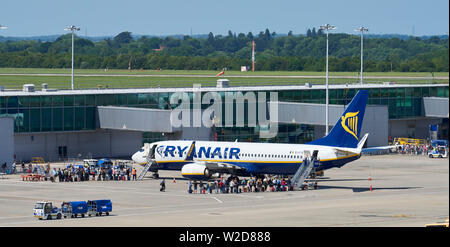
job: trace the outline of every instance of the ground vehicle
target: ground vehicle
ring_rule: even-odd
[[[406,138],[394,138],[394,144],[399,145],[415,145],[426,144],[426,140],[422,139]]]
[[[84,160],[83,161],[83,165],[86,167],[90,167],[88,168],[92,169],[97,167],[98,160],[94,159],[86,159]]]
[[[38,218],[39,220],[46,219],[51,219],[55,218],[60,220],[62,216],[62,212],[60,208],[54,207],[53,208],[52,202],[43,201],[39,201],[38,203],[37,201],[34,207],[34,217]]]
[[[132,169],[132,165],[130,161],[126,160],[116,160],[115,163],[115,165],[119,167],[121,169]]]
[[[433,149],[428,152],[428,157],[431,158],[446,158],[448,154],[445,146],[439,146]]]
[[[66,218],[70,216],[72,218],[77,217],[79,213],[83,218],[88,211],[87,204],[85,201],[72,201],[70,202],[63,202],[61,206],[62,210],[62,215],[63,213],[64,218]]]
[[[110,159],[106,158],[102,159],[101,159],[97,162],[97,166],[101,168],[107,169],[111,168],[113,164]]]
[[[43,158],[41,157],[32,157],[31,163],[34,164],[44,164],[45,162]]]
[[[448,146],[448,141],[446,140],[433,140],[431,144],[432,144],[433,147],[440,146]]]
[[[109,200],[89,200],[88,202],[87,200],[88,211],[88,215],[90,216],[95,214],[97,216],[101,216],[104,212],[107,216],[112,210],[112,202]]]

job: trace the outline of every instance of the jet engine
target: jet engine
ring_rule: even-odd
[[[184,165],[181,170],[181,172],[182,176],[190,179],[197,180],[208,180],[211,176],[210,172],[206,166],[205,164],[194,163],[191,163]]]

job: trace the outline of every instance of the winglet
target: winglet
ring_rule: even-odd
[[[195,152],[195,141],[193,141],[189,149],[185,160],[188,161],[193,161],[193,157]]]
[[[358,144],[357,147],[358,152],[362,152],[361,151],[368,137],[369,133],[366,133],[361,139]]]

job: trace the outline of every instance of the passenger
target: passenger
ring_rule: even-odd
[[[206,192],[210,194],[211,194],[211,189],[210,191],[211,188],[209,183],[207,181],[206,186]]]
[[[257,181],[257,188],[258,192],[261,192],[262,190],[262,180],[260,177]]]
[[[163,192],[165,191],[165,180],[164,178],[160,184],[161,186],[160,191]]]
[[[222,193],[226,193],[227,192],[227,188],[225,187],[227,187],[225,178],[222,178],[222,182],[221,180],[222,184]]]
[[[240,182],[238,178],[236,178],[236,193],[240,193],[240,189],[239,187],[241,184],[241,180]]]
[[[214,184],[216,192],[217,195],[219,192],[219,183],[216,179],[214,182]]]
[[[54,167],[52,171],[52,176],[50,178],[51,182],[55,182],[55,178],[57,174],[57,173]]]
[[[200,181],[199,186],[200,184],[200,188],[198,189],[200,189],[200,193],[203,194],[204,194],[204,185],[203,181]]]
[[[137,173],[135,168],[133,167],[132,171],[133,181],[136,181],[136,177]]]
[[[233,189],[235,185],[234,181],[232,179],[230,182],[230,189],[231,187],[230,193],[233,193]]]
[[[196,195],[197,191],[197,187],[198,185],[197,181],[194,181],[193,185],[194,183],[194,192]]]
[[[222,194],[224,193],[223,188],[224,185],[221,179],[218,183],[218,188]]]
[[[69,171],[66,169],[65,168],[63,173],[64,173],[63,177],[65,182],[69,182],[69,176],[68,178]]]
[[[191,194],[192,192],[192,184],[191,180],[189,180],[188,185],[188,193]]]

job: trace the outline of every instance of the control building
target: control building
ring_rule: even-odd
[[[112,89],[66,90],[48,90],[36,91],[31,86],[22,91],[1,90],[0,93],[0,163],[10,163],[14,160],[28,162],[33,157],[43,157],[47,162],[71,158],[128,158],[141,147],[143,143],[171,139],[192,139],[226,141],[304,143],[323,136],[325,132],[325,85],[306,86],[278,86],[177,88]],[[359,89],[369,89],[369,97],[362,132],[370,132],[367,146],[385,146],[394,137],[429,138],[429,125],[438,125],[438,139],[448,139],[449,100],[449,84],[368,84],[366,85],[330,85],[329,90],[329,123],[331,128]],[[218,92],[223,99],[226,93],[254,93],[265,92],[267,105],[275,103],[270,101],[269,92],[277,93],[278,119],[278,133],[276,137],[268,139],[260,138],[259,131],[263,126],[226,127],[214,126],[210,128],[204,127],[173,127],[170,120],[171,110],[178,107],[170,104],[170,96],[176,92],[186,92],[192,101],[194,91],[203,95],[209,92]],[[244,107],[246,115],[250,112],[246,101]],[[202,105],[203,110],[209,105]]]

